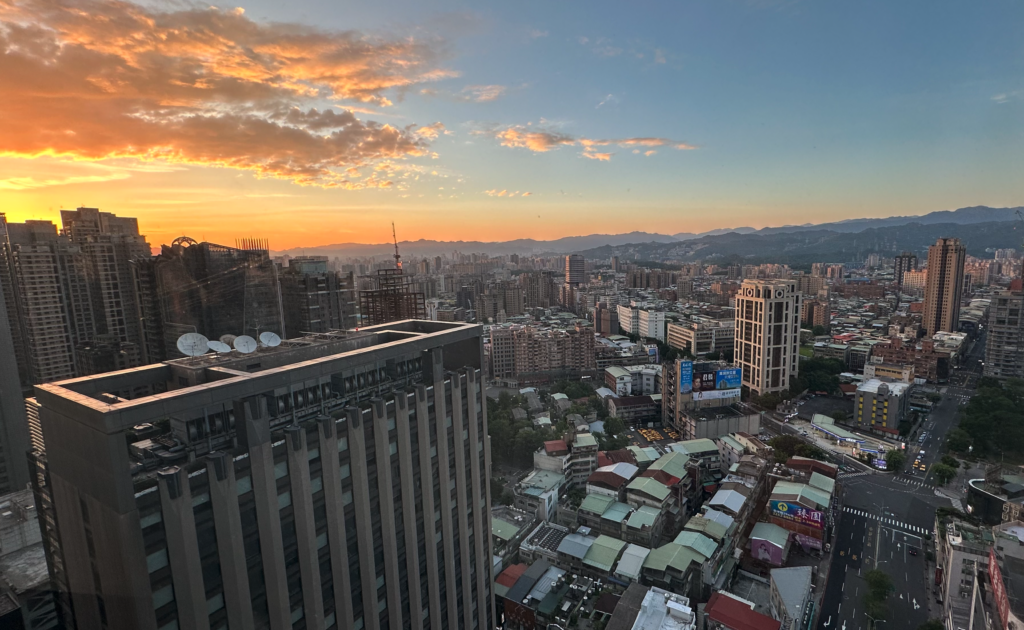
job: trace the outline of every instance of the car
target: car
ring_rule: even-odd
[[[913,546],[908,546],[908,551],[911,555],[915,556],[918,555],[919,549]]]

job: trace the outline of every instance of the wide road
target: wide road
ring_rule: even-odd
[[[973,395],[981,374],[985,343],[985,332],[983,331],[963,361],[961,367],[953,370],[941,401],[934,406],[922,429],[928,435],[923,443],[919,443],[915,440],[907,444],[908,461],[904,472],[897,477],[910,485],[924,485],[937,486],[938,483],[931,471],[933,466],[942,459],[947,432],[956,426],[958,415],[962,405],[966,404]],[[913,469],[912,463],[921,450],[925,451],[922,461],[926,467],[926,471],[922,472]]]
[[[895,590],[887,602],[886,629],[912,629],[929,619],[928,588],[929,570],[925,561],[926,535],[933,529],[935,508],[950,505],[947,499],[937,497],[931,487],[908,487],[883,474],[846,478],[844,485],[843,507],[833,544],[829,573],[818,619],[818,630],[868,630],[869,622],[865,614],[866,572],[876,568],[888,574],[892,580]]]

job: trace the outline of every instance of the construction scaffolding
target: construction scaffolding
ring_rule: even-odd
[[[407,319],[426,319],[425,299],[423,292],[414,292],[410,290],[409,280],[403,275],[403,271],[400,267],[395,269],[379,269],[375,279],[376,289],[360,292],[360,312],[363,318],[363,326],[370,326]]]

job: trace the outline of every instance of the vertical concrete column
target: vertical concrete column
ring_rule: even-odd
[[[340,475],[338,442],[339,438],[335,419],[323,415],[318,420],[321,449],[321,466],[328,525],[328,542],[330,549],[335,605],[335,617],[338,628],[351,628],[354,624],[351,601],[351,589],[347,543],[347,536],[343,509],[342,490]]]
[[[362,587],[364,627],[368,630],[376,630],[380,627],[377,607],[376,586],[376,572],[373,554],[373,543],[371,510],[369,492],[368,470],[366,465],[373,453],[367,451],[364,422],[372,422],[370,412],[363,413],[359,408],[347,408],[349,431],[349,446],[351,453],[351,465],[352,483],[357,533],[359,544],[359,561]],[[378,462],[378,475],[381,467]]]
[[[207,474],[209,478],[209,489],[218,546],[218,554],[223,582],[225,606],[229,627],[252,628],[254,623],[238,501],[238,495],[232,458],[223,452],[207,454]]]
[[[447,416],[451,406],[451,399],[446,390],[444,380],[436,380],[434,384],[435,398],[435,411],[437,415],[436,434],[439,468],[440,490],[440,504],[443,545],[444,549],[443,556],[438,560],[445,565],[446,586],[449,626],[456,626],[457,608],[456,594],[454,586],[455,567],[454,560],[454,537],[452,517],[452,504],[449,485],[452,478],[450,471],[450,459],[452,455],[448,450],[447,429]]]
[[[250,458],[250,468],[259,534],[262,561],[270,622],[272,630],[289,630],[292,626],[280,519],[269,422],[262,412],[258,398],[235,402],[236,427],[240,424],[239,439],[248,450]]]
[[[457,539],[453,539],[453,546],[458,545],[460,549],[460,561],[456,569],[462,576],[463,617],[459,625],[468,628],[472,627],[472,599],[468,536],[471,530],[468,522],[466,500],[467,480],[465,472],[466,460],[465,448],[466,444],[463,439],[463,432],[465,425],[462,408],[462,401],[467,394],[465,373],[459,372],[452,375],[452,393],[451,400],[453,420],[453,434],[454,452],[449,455],[455,460],[456,500],[458,525],[460,534]]]
[[[479,396],[483,394],[483,385],[480,380],[480,373],[476,370],[468,370],[467,388],[469,416],[466,422],[469,432],[469,446],[471,465],[471,505],[474,515],[473,529],[476,533],[474,546],[477,572],[475,588],[477,595],[477,613],[480,627],[484,627],[486,622],[485,609],[493,605],[493,599],[485,595],[486,584],[493,583],[492,564],[489,557],[484,551],[484,543],[490,534],[490,514],[485,497],[489,483],[490,470],[486,466],[481,473],[481,463],[485,463],[487,448],[479,449],[478,444],[482,438],[478,424],[484,413]],[[480,395],[476,394],[478,385],[481,390]],[[480,497],[484,498],[482,507]],[[486,421],[483,425],[486,432]]]
[[[323,599],[320,576],[311,490],[308,452],[305,429],[293,424],[285,429],[289,474],[291,489],[294,524],[296,531],[297,546],[302,587],[304,614],[307,626],[311,630],[323,630],[324,624]]]
[[[209,628],[209,620],[197,540],[191,494],[187,475],[183,469],[176,467],[158,473],[159,485],[168,553],[178,614],[179,626],[201,630]]]
[[[75,620],[78,627],[84,630],[101,629],[101,623],[97,597],[100,586],[94,582],[94,578],[91,570],[79,491],[76,486],[51,472],[51,484],[55,511],[60,524],[61,546],[68,580],[69,598],[74,606]],[[151,623],[155,628],[155,617]]]
[[[431,462],[429,419],[429,396],[437,394],[436,390],[428,391],[424,385],[416,385],[417,416],[420,422],[419,437],[421,484],[421,501],[423,505],[424,525],[424,545],[426,553],[426,562],[428,569],[440,566],[436,548],[436,522],[434,517],[435,507],[433,492],[433,483],[434,475]],[[439,605],[440,599],[437,579],[428,579],[428,601],[424,604],[429,607],[432,628],[442,628]],[[439,424],[444,422],[440,419]]]
[[[385,542],[384,547],[385,578],[389,620],[389,627],[403,628],[401,604],[401,589],[396,545],[394,543],[397,537],[397,528],[401,525],[395,522],[394,497],[392,487],[392,474],[387,412],[387,403],[382,399],[374,399],[372,406],[372,419],[375,436],[375,446],[377,466],[377,481],[381,520],[382,537]]]
[[[406,552],[406,568],[408,579],[408,589],[411,627],[415,630],[423,627],[421,610],[424,604],[421,595],[421,578],[419,570],[419,554],[416,524],[416,494],[419,489],[414,486],[414,474],[412,464],[412,449],[419,449],[419,443],[413,444],[410,438],[411,431],[409,393],[404,391],[397,394],[395,411],[398,442],[398,452],[402,491],[403,527],[405,532]],[[416,423],[420,422],[421,417],[417,416]],[[423,425],[418,425],[421,432]],[[416,400],[413,396],[413,406]]]

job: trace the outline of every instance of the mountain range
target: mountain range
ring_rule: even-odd
[[[678,259],[683,260],[722,256],[737,256],[749,259],[771,254],[795,257],[849,252],[850,260],[865,249],[853,251],[852,247],[869,247],[874,251],[918,250],[927,246],[916,243],[926,234],[934,242],[933,234],[963,237],[972,254],[994,247],[1019,247],[1018,213],[1024,212],[1024,207],[1004,208],[976,206],[933,212],[918,216],[899,216],[883,218],[861,218],[821,224],[795,225],[757,229],[749,227],[726,228],[700,233],[679,233],[670,235],[637,231],[621,234],[598,234],[566,237],[548,241],[525,239],[498,242],[417,240],[399,242],[400,251],[405,259],[433,256],[455,252],[496,255],[519,254],[527,255],[581,253],[595,258],[626,253],[631,258],[646,260]],[[393,251],[393,243],[366,244],[341,243],[329,245],[274,251],[274,255],[325,255],[331,257],[356,257],[389,256]],[[977,226],[971,232],[980,239],[973,244],[961,235],[964,226]],[[864,238],[839,237],[851,234],[863,234]],[[908,230],[892,230],[913,225],[919,228]],[[777,248],[785,242],[785,249]]]

